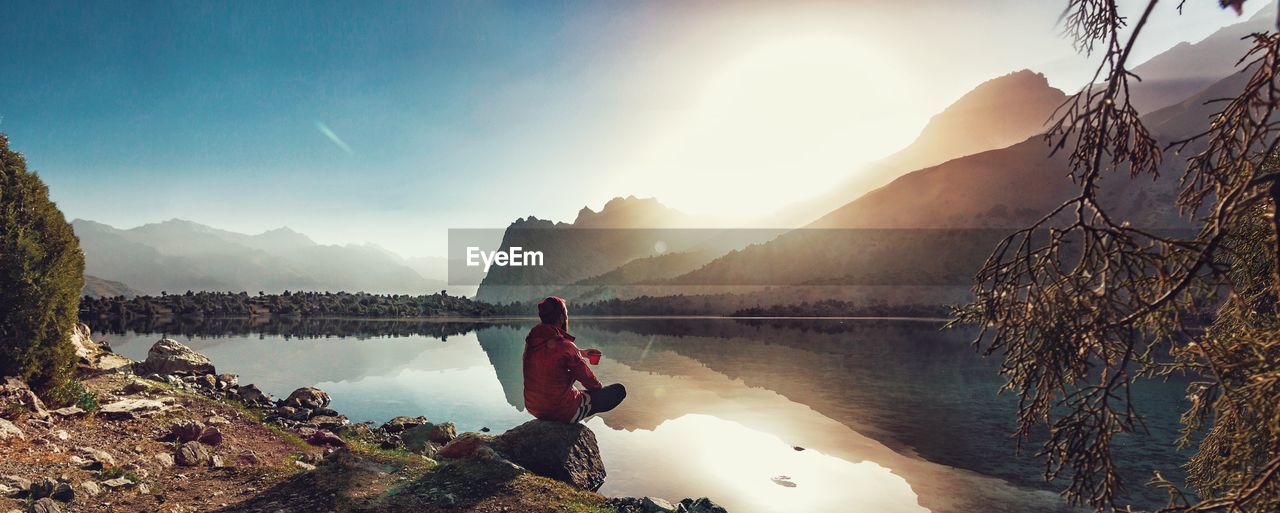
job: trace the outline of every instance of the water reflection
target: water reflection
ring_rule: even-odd
[[[612,495],[650,494],[672,498],[708,494],[735,511],[889,511],[982,512],[1069,511],[1038,478],[1041,469],[1034,460],[1014,457],[1008,435],[1012,399],[993,395],[1000,382],[993,362],[977,358],[967,343],[967,332],[940,332],[936,323],[897,321],[859,321],[609,320],[575,320],[574,330],[582,346],[600,347],[606,355],[597,370],[602,379],[626,383],[630,394],[624,406],[590,422],[603,448],[610,476],[602,492]],[[522,409],[520,357],[529,321],[458,324],[386,322],[369,326],[312,323],[297,333],[180,336],[225,369],[278,395],[303,385],[318,385],[331,393],[336,407],[356,419],[382,420],[401,414],[453,420],[463,430],[510,428],[530,418]],[[1181,393],[1179,384],[1138,389],[1155,408],[1149,415],[1154,438],[1129,444],[1121,453],[1131,483],[1140,483],[1154,466],[1172,470],[1175,454],[1153,448],[1171,439]],[[123,354],[140,359],[158,335],[130,333],[107,337]],[[335,336],[333,330],[362,335]],[[310,334],[331,338],[296,338]],[[389,336],[376,336],[384,326]]]

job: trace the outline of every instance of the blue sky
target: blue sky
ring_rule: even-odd
[[[691,213],[733,216],[772,209],[817,192],[861,161],[890,153],[910,141],[931,115],[983,80],[1024,67],[1044,71],[1059,88],[1075,87],[1088,67],[1053,30],[1059,4],[1016,0],[887,2],[20,2],[0,0],[0,129],[48,183],[66,215],[127,227],[177,217],[249,233],[286,225],[329,243],[374,242],[406,255],[443,254],[447,228],[498,228],[525,214],[568,221],[582,206],[598,207],[613,196],[650,195]],[[775,129],[788,143],[763,156],[750,152],[749,137],[772,139],[772,131],[727,138],[723,123],[739,123],[731,113],[772,107],[807,115]],[[832,152],[804,147],[807,141],[850,130],[889,94],[908,96],[900,115],[882,123],[873,141]],[[1204,1],[1194,17],[1174,18],[1149,43],[1149,54],[1184,39],[1194,40],[1235,19]],[[793,154],[822,155],[822,161],[803,165],[789,190],[770,190],[771,169],[734,170],[742,161],[772,162]],[[824,94],[849,94],[791,108],[809,92],[792,92],[817,81],[838,85]],[[701,183],[734,182],[712,200]]]

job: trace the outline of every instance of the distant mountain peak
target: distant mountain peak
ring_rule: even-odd
[[[1025,69],[988,80],[978,85],[931,119],[913,144],[881,161],[887,166],[906,172],[936,165],[952,159],[1013,145],[1045,130],[1052,114],[1068,97],[1064,92],[1051,86],[1044,74]]]
[[[622,197],[615,197],[606,202],[598,213],[589,207],[585,207],[580,210],[572,225],[576,227],[642,228],[659,228],[679,226],[687,226],[691,220],[686,214],[666,206],[653,197],[639,198],[633,195]]]

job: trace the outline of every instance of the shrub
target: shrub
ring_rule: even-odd
[[[69,339],[77,314],[79,298],[83,285],[84,258],[72,229],[54,203],[49,200],[47,187],[36,174],[27,170],[22,155],[9,149],[7,137],[0,133],[0,292],[0,365],[0,375],[17,375],[39,393],[45,394],[67,382],[74,367],[74,350]]]

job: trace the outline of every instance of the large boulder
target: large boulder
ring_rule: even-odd
[[[603,485],[606,474],[594,432],[582,425],[550,421],[532,420],[495,437],[492,447],[514,462],[537,474],[566,482],[587,490],[596,491]]]
[[[311,410],[315,410],[327,407],[330,403],[330,396],[325,392],[320,389],[313,387],[303,387],[293,391],[284,401],[283,406]]]
[[[141,365],[145,372],[162,375],[177,374],[203,375],[216,373],[214,366],[209,358],[174,340],[165,338],[158,341],[150,348],[147,358]]]

